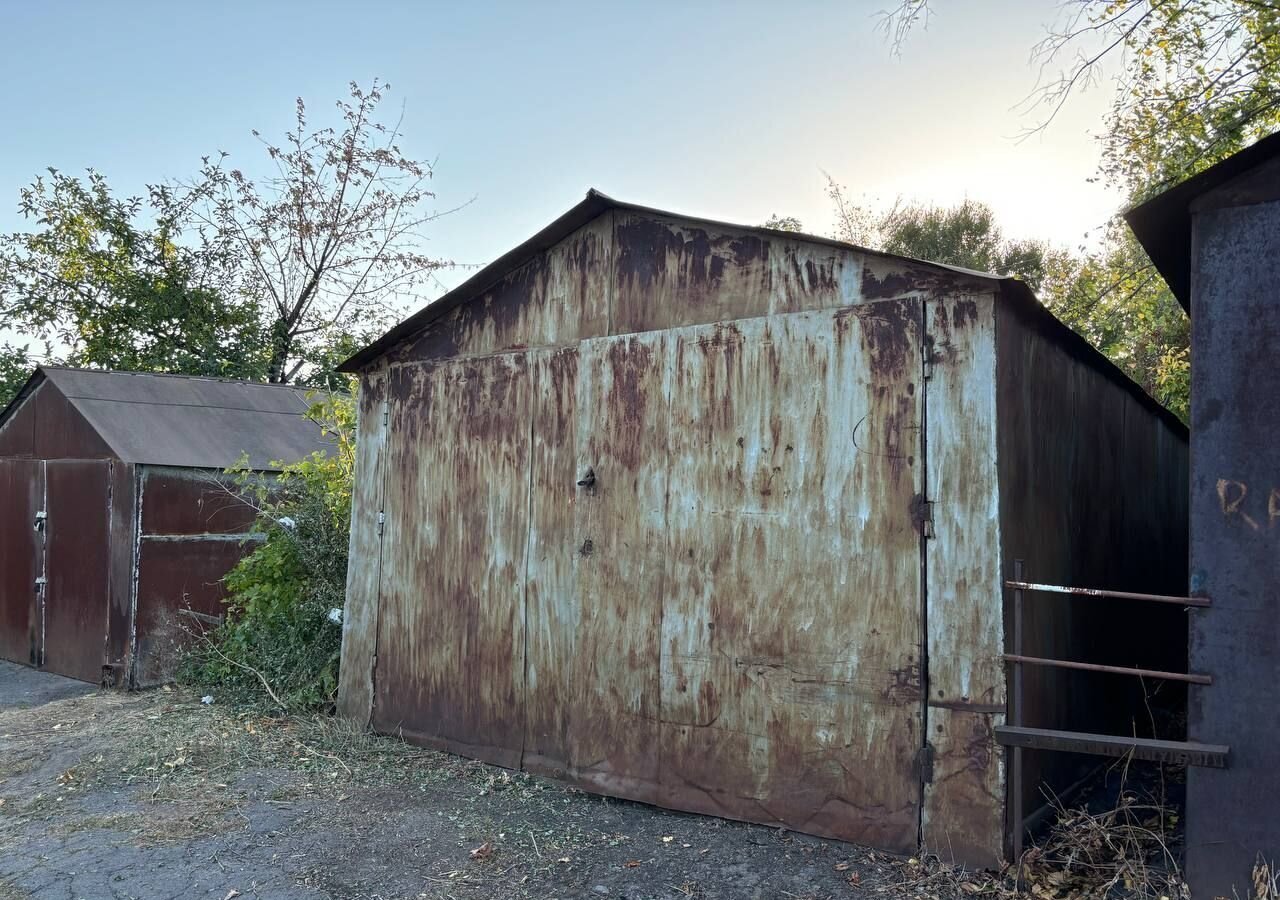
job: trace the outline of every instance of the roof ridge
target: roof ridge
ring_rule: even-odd
[[[250,387],[281,388],[299,391],[326,391],[322,388],[316,388],[293,384],[285,384],[215,376],[194,375],[179,373],[108,369],[48,364],[41,364],[36,369],[48,371],[76,372],[94,376],[124,376],[173,379],[245,385]]]

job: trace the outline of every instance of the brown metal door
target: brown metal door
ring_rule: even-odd
[[[110,510],[110,461],[59,460],[46,462],[45,576],[47,580],[40,613],[44,668],[58,674],[95,683],[101,681],[105,654],[108,614]]]
[[[0,459],[0,658],[32,665],[38,664],[38,596],[43,568],[43,521],[39,514],[43,509],[44,481],[44,464],[41,460],[19,459]]]
[[[377,729],[509,767],[518,766],[524,731],[524,615],[532,384],[525,355],[517,354],[395,369],[389,381],[392,414],[387,436],[384,540],[389,548],[382,565],[372,721]]]
[[[920,792],[922,599],[920,538],[912,517],[920,464],[922,304],[917,300],[873,303],[832,312],[785,315],[679,331],[672,378],[667,528],[669,568],[661,620],[661,803],[674,807],[763,822],[905,852],[917,847]]]
[[[531,530],[528,582],[528,736],[524,755],[527,769],[567,776],[593,790],[650,802],[658,801],[660,716],[659,638],[666,565],[666,508],[669,341],[664,332],[588,340],[574,350],[538,360],[539,384],[530,502]]]

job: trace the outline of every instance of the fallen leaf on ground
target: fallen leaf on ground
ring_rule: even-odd
[[[836,863],[834,867],[836,871],[844,871],[850,868],[850,864],[847,862],[840,862]]]
[[[640,861],[633,859],[625,862],[623,867],[630,868],[634,868],[640,866]]]
[[[240,892],[236,889],[232,889],[224,896],[223,900],[231,900],[236,897],[240,896]]]

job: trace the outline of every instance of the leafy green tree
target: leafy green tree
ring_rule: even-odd
[[[61,349],[61,362],[92,367],[257,378],[266,372],[265,339],[255,299],[227,290],[235,265],[226,248],[215,243],[184,240],[184,210],[171,191],[153,187],[146,198],[116,199],[103,176],[91,170],[83,180],[52,169],[21,192],[19,212],[38,229],[0,237],[0,318],[26,335]],[[23,365],[32,364],[31,354],[23,353]]]
[[[775,230],[788,232],[799,233],[803,232],[803,226],[801,222],[798,218],[790,216],[780,216],[774,213],[764,222],[762,227]]]
[[[424,253],[424,228],[442,214],[429,210],[431,165],[408,158],[399,148],[399,123],[385,125],[377,117],[387,86],[376,81],[367,91],[352,83],[349,99],[337,103],[339,127],[311,127],[303,100],[296,101],[295,126],[279,144],[263,141],[269,176],[257,179],[229,165],[226,154],[206,159],[194,180],[148,186],[145,198],[119,199],[97,171],[79,179],[53,170],[22,191],[19,209],[33,228],[0,238],[0,321],[54,349],[57,361],[92,367],[168,372],[323,385],[334,381],[333,365],[405,312],[405,299],[435,271],[449,264]]]
[[[16,346],[10,343],[0,344],[0,409],[4,408],[16,395],[18,391],[30,375],[36,364],[29,353],[26,346]]]
[[[1028,133],[1046,128],[1077,91],[1109,78],[1113,102],[1101,138],[1100,178],[1125,192],[1129,204],[1141,202],[1280,128],[1280,0],[1067,0],[1059,20],[1033,50],[1043,77],[1026,102],[1033,118]],[[1185,418],[1189,400],[1189,328],[1177,304],[1125,227],[1110,226],[1102,249],[1074,265],[1076,282],[1063,285],[1063,315],[1092,340],[1102,334],[1101,348],[1165,404]],[[881,22],[898,49],[912,29],[929,20],[931,0],[902,0]]]
[[[966,200],[951,208],[913,205],[891,209],[879,222],[879,249],[895,254],[909,256],[999,275],[1016,276],[1027,282],[1034,290],[1039,290],[1045,276],[1047,248],[1043,243],[1006,239],[989,206],[972,200]]]
[[[354,463],[355,404],[348,395],[319,396],[307,414],[332,438],[331,450],[286,467],[276,480],[265,480],[245,469],[233,470],[239,493],[259,509],[258,528],[266,538],[226,576],[228,596],[224,623],[209,633],[196,636],[180,665],[179,678],[242,700],[267,700],[288,711],[332,711],[336,700],[341,643],[341,616],[345,592]]]
[[[1280,128],[1280,0],[1065,0],[1058,19],[1032,51],[1042,76],[1025,103],[1032,118],[1029,133],[1046,128],[1076,92],[1109,80],[1113,99],[1106,128],[1100,136],[1103,157],[1100,174],[1110,183],[1124,188],[1133,201],[1160,191]],[[912,29],[928,22],[933,6],[931,0],[901,0],[881,21],[898,50]]]

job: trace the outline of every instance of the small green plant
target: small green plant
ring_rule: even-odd
[[[341,642],[341,612],[344,601],[354,457],[354,404],[348,396],[328,395],[314,404],[307,414],[331,437],[332,449],[283,468],[277,477],[265,478],[242,467],[231,470],[239,494],[258,508],[262,542],[226,575],[227,598],[224,623],[194,638],[179,667],[179,679],[245,701],[266,699],[288,712],[332,710],[336,699]]]

